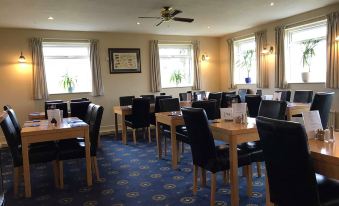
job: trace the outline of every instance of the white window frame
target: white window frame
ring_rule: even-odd
[[[167,59],[174,58],[187,58],[189,61],[189,65],[188,76],[189,80],[185,82],[178,85],[173,85],[175,84],[169,85],[164,85],[163,81],[161,81],[161,88],[165,89],[166,88],[174,88],[189,87],[193,87],[194,67],[193,46],[192,44],[178,44],[174,43],[172,44],[164,43],[160,43],[159,45],[158,43],[159,51],[160,70],[160,74],[162,78],[164,77],[163,74],[161,64],[161,59],[164,58],[169,58]],[[190,54],[188,55],[161,55],[160,52],[161,47],[179,47],[182,46],[190,47]],[[171,77],[166,76],[169,78]]]
[[[297,54],[293,51],[296,49],[292,49],[292,42],[293,42],[292,38],[293,34],[301,31],[313,28],[320,27],[324,27],[327,29],[327,20],[325,19],[323,20],[316,21],[314,22],[308,23],[293,27],[291,27],[285,30],[285,42],[284,40],[285,52],[285,76],[287,83],[291,83],[304,84],[304,83],[301,79],[301,72],[305,71],[305,70],[302,66],[301,59],[300,61],[300,65],[296,65],[296,63],[291,60],[293,55],[294,58]],[[322,80],[314,80],[310,79],[309,83],[325,83],[326,79],[326,63],[327,65],[326,58],[326,35],[319,38],[315,38],[324,41],[325,47],[325,51],[323,51],[322,55],[325,55],[323,59],[324,69],[323,67],[324,73],[324,79]],[[292,74],[293,75],[299,75],[300,77],[300,81],[298,81],[291,79]],[[307,38],[307,37],[302,41],[311,39],[313,38]],[[299,42],[303,42],[301,41],[294,41],[294,43]],[[318,75],[313,75],[313,78],[317,76]],[[311,72],[312,74],[312,70],[311,68]],[[327,34],[327,30],[326,31]]]

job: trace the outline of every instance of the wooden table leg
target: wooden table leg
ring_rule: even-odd
[[[234,206],[238,206],[239,204],[239,196],[238,177],[238,165],[237,148],[237,143],[231,140],[229,145],[230,147],[229,153],[230,159],[230,176],[231,194],[231,205]]]
[[[87,184],[88,186],[92,186],[92,175],[91,164],[90,147],[90,142],[89,131],[88,127],[86,127],[84,136],[85,140],[85,145],[86,161],[86,170],[87,180]]]
[[[118,139],[118,116],[117,118],[118,114],[116,113],[114,113],[115,119],[115,138]]]
[[[162,144],[160,130],[161,130],[160,127],[160,123],[158,122],[156,122],[156,140],[157,144],[158,156],[159,159],[162,159]]]
[[[125,116],[124,114],[120,115],[122,116],[122,142],[123,144],[127,144],[127,134],[125,120]]]
[[[171,125],[171,148],[172,152],[171,150],[172,162],[172,169],[177,169],[177,162],[178,158],[177,153],[177,149],[176,132],[176,126]]]
[[[28,148],[28,144],[26,140],[26,138],[22,138],[22,146],[23,164],[23,173],[24,179],[25,193],[25,197],[27,198],[31,197],[31,187],[30,176],[30,172]]]

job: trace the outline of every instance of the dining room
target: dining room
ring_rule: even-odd
[[[336,93],[339,87],[339,4],[336,0],[316,1],[301,0],[293,1],[218,1],[212,2],[188,0],[184,2],[175,0],[161,2],[152,0],[142,2],[137,0],[96,2],[73,0],[66,2],[31,0],[18,2],[4,1],[0,9],[0,79],[1,105],[3,109],[0,114],[0,205],[217,205],[247,206],[258,205],[339,205],[339,97]]]

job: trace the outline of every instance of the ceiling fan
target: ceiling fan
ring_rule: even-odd
[[[170,7],[163,7],[161,11],[160,12],[161,17],[137,17],[140,18],[147,18],[156,19],[160,19],[160,22],[155,26],[158,26],[164,22],[168,22],[174,20],[174,21],[178,21],[183,22],[190,23],[194,21],[195,20],[191,18],[187,18],[175,17],[178,13],[179,14],[183,12],[180,10],[174,9]]]

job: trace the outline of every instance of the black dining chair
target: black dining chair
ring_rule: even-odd
[[[163,95],[161,96],[156,96],[155,100],[154,113],[151,113],[150,116],[150,122],[152,125],[156,125],[156,121],[155,114],[156,113],[160,111],[160,105],[159,101],[162,99],[168,99],[173,97],[169,95]]]
[[[188,100],[187,93],[179,93],[179,97],[180,101],[187,101]]]
[[[126,127],[129,127],[133,129],[133,140],[135,145],[136,143],[136,129],[142,128],[144,129],[146,128],[148,132],[148,136],[149,142],[151,142],[150,127],[150,118],[149,114],[150,108],[150,104],[148,99],[140,98],[136,98],[133,100],[132,113],[131,117],[129,120],[125,120]],[[144,135],[145,137],[145,132]]]
[[[162,95],[166,95],[166,93],[162,92],[160,93],[161,97]]]
[[[104,109],[101,105],[94,105],[92,108],[88,125],[89,125],[90,149],[91,161],[94,169],[93,173],[95,173],[97,180],[100,181],[99,169],[97,161],[97,153],[99,133],[101,124],[102,117]],[[84,141],[75,141],[71,142],[59,142],[58,146],[59,150],[58,154],[59,166],[59,174],[60,186],[62,189],[64,185],[63,161],[72,159],[76,159],[85,158],[86,154],[85,153],[85,147],[87,146]]]
[[[123,96],[119,97],[119,102],[120,106],[125,106],[132,105],[133,101],[133,99],[136,97],[134,96]]]
[[[89,101],[89,99],[84,97],[83,98],[71,99],[70,102],[78,102]]]
[[[310,110],[312,111],[314,110],[318,110],[320,115],[321,121],[323,128],[327,128],[328,127],[328,123],[329,115],[332,103],[334,96],[335,93],[333,92],[317,92],[314,96],[313,100],[311,104]]]
[[[261,116],[275,119],[284,120],[286,111],[287,105],[286,101],[263,100],[262,100],[259,108],[258,115],[259,116]],[[261,166],[260,162],[264,161],[263,153],[260,141],[255,141],[253,142],[249,142],[241,144],[237,147],[239,148],[246,153],[250,155],[251,159],[251,161],[256,163],[257,167],[257,173],[260,178],[261,174]]]
[[[47,111],[49,109],[60,109],[58,110],[63,111],[63,118],[67,118],[68,116],[68,109],[67,102],[62,102],[60,103],[47,103],[47,108],[48,108],[46,111],[45,116],[47,120],[48,118],[48,116]]]
[[[19,183],[22,169],[23,161],[21,146],[20,140],[21,138],[20,134],[16,129],[12,122],[11,118],[5,110],[0,116],[0,124],[8,146],[12,157],[14,171],[13,173],[14,193],[15,197],[18,193]],[[28,153],[29,153],[29,158],[30,164],[44,163],[52,161],[54,170],[55,180],[55,185],[58,186],[57,167],[57,161],[56,163],[57,155],[57,148],[55,144],[48,144],[36,146],[30,145]]]
[[[140,95],[141,98],[144,98],[149,100],[150,104],[154,104],[155,102],[155,96],[153,95]]]
[[[195,195],[197,191],[197,181],[198,171],[200,167],[202,170],[202,174],[206,170],[211,172],[211,191],[210,204],[211,206],[215,204],[216,182],[216,173],[222,171],[223,171],[225,176],[226,171],[230,169],[229,152],[228,147],[219,147],[215,146],[214,139],[210,129],[207,116],[205,112],[202,108],[182,108],[183,117],[187,128],[189,138],[192,140],[191,147],[192,156],[193,162],[193,194]],[[238,167],[246,166],[250,166],[250,159],[248,155],[244,155],[238,154]],[[248,184],[252,184],[251,179],[248,179]],[[205,178],[203,174],[201,178]],[[248,174],[247,177],[250,177]]]
[[[241,103],[241,100],[239,95],[223,95],[222,99],[221,108],[228,108],[232,107],[232,103]]]
[[[221,108],[225,108],[230,107],[229,99],[231,99],[228,97],[232,96],[230,97],[236,96],[236,91],[230,91],[228,92],[222,92],[221,107]]]
[[[280,102],[281,101],[285,101],[290,102],[291,92],[290,90],[279,90],[275,92],[280,92],[281,94]]]
[[[47,110],[50,109],[52,103],[63,103],[63,100],[48,100],[50,101],[45,101],[44,106],[45,111],[44,109],[45,112],[45,119],[47,119]]]
[[[201,100],[205,100],[206,98],[206,92],[204,91],[196,91],[195,93],[196,95],[200,95],[201,96]]]
[[[216,109],[217,109],[216,114],[216,118],[218,118],[219,120],[220,116],[220,111],[222,99],[222,92],[217,92],[213,93],[210,93],[208,97],[208,100],[215,100],[217,101],[216,106],[217,106]]]
[[[180,111],[180,106],[179,99],[177,98],[166,98],[164,99],[160,99],[159,101],[160,111],[163,112]]]
[[[308,146],[308,139],[304,127],[299,123],[262,117],[258,116],[256,120],[256,124],[258,131],[263,151],[269,185],[270,201],[279,206],[300,206],[298,205],[317,206],[325,205],[328,206],[335,206],[339,205],[339,182],[316,174],[313,165]]]
[[[312,101],[313,95],[313,91],[311,90],[296,90],[294,94],[293,102],[298,103],[311,103]]]
[[[262,96],[262,90],[261,89],[257,89],[256,92],[256,94]]]
[[[249,94],[245,96],[245,101],[247,104],[248,111],[249,117],[254,117],[254,118],[258,116],[258,113],[261,101],[262,101],[262,99],[260,95]]]
[[[212,120],[217,119],[218,115],[217,110],[217,101],[215,100],[206,100],[202,101],[193,101],[192,103],[192,107],[195,108],[200,108],[204,109],[209,120]]]
[[[72,117],[77,117],[82,120],[85,120],[88,107],[91,102],[89,101],[81,101],[77,102],[70,102],[71,116]]]

